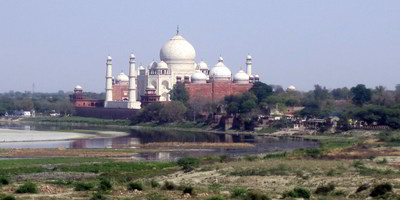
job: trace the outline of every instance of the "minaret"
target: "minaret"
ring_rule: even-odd
[[[112,60],[111,56],[109,56],[107,57],[106,66],[106,92],[105,107],[107,107],[107,102],[109,102],[113,100],[112,97]]]
[[[137,102],[136,97],[136,87],[137,89],[136,82],[137,74],[136,70],[135,59],[134,53],[130,55],[129,66],[129,77],[128,96],[128,108],[135,109],[140,109],[140,102]]]
[[[250,77],[252,74],[252,58],[249,54],[246,58],[247,73]]]

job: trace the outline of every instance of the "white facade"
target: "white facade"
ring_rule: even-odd
[[[196,52],[193,46],[180,35],[178,30],[176,35],[174,36],[163,45],[160,50],[160,62],[152,61],[147,68],[141,66],[135,70],[135,58],[133,53],[130,58],[129,77],[129,98],[127,102],[115,101],[112,100],[112,74],[111,57],[109,56],[107,60],[106,87],[106,98],[105,107],[127,108],[131,108],[135,109],[140,108],[140,96],[145,94],[147,87],[151,85],[156,89],[156,94],[160,96],[160,101],[170,101],[169,92],[177,82],[207,83],[209,81],[233,81],[232,73],[228,67],[224,65],[222,56],[218,59],[218,63],[210,70],[205,62],[196,63]],[[249,83],[249,75],[251,75],[251,55],[246,56],[247,74],[241,70],[236,76],[236,82],[240,84]],[[117,78],[122,79],[127,78],[120,74]]]

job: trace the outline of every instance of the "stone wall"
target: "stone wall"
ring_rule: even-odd
[[[110,108],[101,108],[81,107],[77,107],[75,108],[76,114],[74,115],[82,117],[89,117],[107,119],[129,119],[139,111],[140,110],[134,109],[130,109]]]
[[[199,84],[195,84],[189,83],[184,85],[187,89],[189,94],[189,100],[200,100],[204,101],[217,102],[223,99],[225,96],[230,95],[234,95],[246,92],[247,91],[252,88],[252,84],[236,84],[229,81],[230,82],[218,82]]]

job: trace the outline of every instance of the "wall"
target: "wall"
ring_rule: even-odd
[[[205,101],[216,102],[222,100],[225,96],[230,95],[234,95],[246,92],[247,91],[254,85],[250,84],[236,84],[229,81],[225,81],[227,82],[217,82],[201,84],[194,84],[190,83],[186,84],[185,85],[188,91],[190,100],[196,99],[200,99]]]
[[[108,108],[101,108],[81,107],[77,107],[75,108],[76,114],[74,115],[82,117],[89,117],[107,119],[129,119],[139,111],[140,110],[134,109],[128,109]]]

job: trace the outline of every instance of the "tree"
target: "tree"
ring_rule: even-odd
[[[250,90],[257,98],[258,99],[258,103],[265,99],[266,98],[273,93],[272,87],[264,83],[260,82],[255,82],[257,83],[254,83],[252,88]]]
[[[187,105],[188,99],[189,101],[189,96],[188,92],[183,83],[179,82],[173,86],[173,89],[169,92],[171,100],[174,101],[179,101]]]
[[[367,89],[365,85],[363,84],[359,84],[355,87],[353,87],[352,86],[351,91],[354,96],[352,99],[353,104],[361,106],[367,102],[371,100],[372,93],[370,89]]]
[[[325,88],[327,87],[323,87],[323,89],[320,85],[316,84],[318,85],[314,85],[314,89],[315,87],[313,94],[314,92],[314,96],[315,100],[319,101],[326,100],[329,96],[329,91]]]
[[[346,87],[342,87],[344,88],[339,88],[333,89],[331,93],[334,99],[337,100],[348,100],[350,97],[350,90]]]
[[[186,106],[181,102],[179,101],[172,101],[163,106],[163,107],[160,111],[159,115],[159,119],[161,123],[166,123],[171,122],[182,121],[187,110]]]
[[[143,122],[148,122],[159,121],[159,114],[162,109],[164,106],[164,105],[158,102],[154,102],[141,109],[139,113],[131,118],[131,123],[134,124],[140,123]]]

